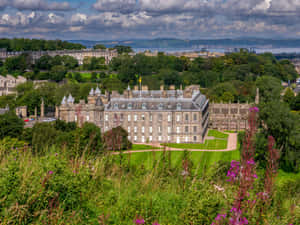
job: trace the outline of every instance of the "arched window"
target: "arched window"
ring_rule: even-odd
[[[118,104],[116,102],[114,105],[114,109],[118,109]]]
[[[142,109],[144,109],[144,111],[147,107],[146,103],[142,103]]]

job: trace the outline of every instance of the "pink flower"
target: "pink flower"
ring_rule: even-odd
[[[52,171],[49,171],[48,174],[51,175],[55,172]]]
[[[257,107],[252,107],[248,109],[250,110],[248,111],[253,112],[259,112],[259,108]]]
[[[134,221],[136,225],[143,224],[145,223],[144,219],[140,217],[140,218],[135,219],[135,221]]]
[[[151,225],[161,225],[157,222],[155,222]]]

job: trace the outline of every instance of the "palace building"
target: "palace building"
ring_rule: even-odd
[[[132,91],[130,87],[121,94],[115,92],[102,94],[99,88],[90,91],[87,104],[83,99],[77,104],[74,103],[74,98],[70,95],[62,100],[61,105],[56,110],[56,117],[69,122],[74,121],[81,125],[85,122],[90,122],[94,123],[101,128],[102,132],[107,131],[117,126],[121,126],[128,131],[128,137],[132,142],[137,143],[155,142],[164,143],[202,143],[207,132],[209,121],[209,100],[199,91],[199,86],[194,85],[186,87],[184,90],[176,90],[174,86],[170,86],[169,90],[165,90],[163,86],[158,90],[148,90],[148,86],[143,86],[139,91],[137,85]]]

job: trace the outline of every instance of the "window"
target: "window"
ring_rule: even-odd
[[[116,102],[114,105],[114,109],[118,109],[118,104]]]
[[[152,115],[150,115],[149,120],[152,121],[153,117],[152,119]]]
[[[130,133],[131,129],[130,125],[128,128],[128,133]]]
[[[169,135],[171,132],[171,127],[169,125],[168,130]]]
[[[162,121],[162,114],[158,114],[158,120],[161,121]]]
[[[89,115],[86,116],[86,121],[89,121]]]
[[[168,141],[172,140],[171,139],[169,135],[168,137]]]
[[[145,120],[145,116],[144,113],[141,117],[143,121]]]
[[[145,138],[146,137],[142,136],[142,140],[141,140],[143,144],[145,142]]]
[[[146,110],[144,109],[148,108],[146,107],[146,103],[143,103],[142,105],[142,109]]]
[[[123,113],[122,115],[121,113],[120,116],[121,121],[123,121],[124,117]]]
[[[176,143],[180,143],[180,137],[177,137],[176,142]]]
[[[131,121],[131,115],[128,115],[128,121]]]
[[[180,133],[180,127],[177,127],[176,129],[177,133]]]
[[[158,138],[158,141],[162,141],[162,137],[160,135]]]
[[[152,133],[152,127],[149,127],[149,133]]]
[[[198,132],[197,131],[197,126],[194,126],[193,129],[194,133]]]
[[[161,126],[158,126],[158,132],[161,133],[162,131],[162,130]]]
[[[131,140],[131,136],[128,136],[128,140]]]
[[[187,113],[185,116],[185,120],[188,121],[189,119],[189,115]]]
[[[146,132],[145,131],[145,127],[143,125],[142,129],[142,133]]]
[[[178,123],[180,120],[180,115],[177,115],[176,119]]]
[[[188,133],[188,126],[185,126],[185,132]]]
[[[134,115],[134,121],[137,121],[137,115]]]
[[[106,114],[105,117],[105,121],[108,121],[108,114]]]
[[[105,129],[105,131],[108,131],[108,126],[106,126]]]
[[[137,133],[137,127],[135,125],[134,130],[134,132]]]
[[[189,140],[188,136],[185,137],[185,142],[188,142]]]
[[[151,135],[150,137],[149,135],[149,141],[151,142],[153,140]]]
[[[163,104],[161,102],[158,107],[159,110],[162,110],[163,108]]]
[[[171,115],[168,115],[168,122],[171,122]]]
[[[77,115],[75,115],[75,121],[77,121]]]
[[[137,141],[137,136],[134,136],[134,141]]]
[[[197,136],[195,136],[193,137],[194,141],[197,141]]]
[[[128,103],[127,107],[128,109],[132,109],[132,103]]]
[[[178,103],[176,108],[178,109],[176,110],[181,110],[182,108],[180,103]]]
[[[197,121],[197,114],[194,114],[193,117],[194,121]]]

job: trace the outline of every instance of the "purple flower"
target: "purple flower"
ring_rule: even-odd
[[[134,221],[136,225],[142,224],[146,223],[145,222],[143,218],[139,218]]]
[[[155,222],[151,225],[161,225],[157,222]]]
[[[218,214],[216,218],[214,219],[217,221],[222,220],[220,219],[226,218],[226,214]]]
[[[259,108],[257,107],[252,107],[248,109],[250,110],[248,111],[253,112],[259,112]]]
[[[247,161],[247,164],[250,165],[255,165],[255,161],[252,159],[251,159]]]
[[[72,173],[77,174],[77,171],[75,170],[72,171],[74,172]]]
[[[253,174],[253,176],[256,180],[258,178],[257,174]]]
[[[55,153],[55,156],[58,156],[58,153]]]
[[[48,174],[51,175],[55,172],[52,171],[49,171]]]

